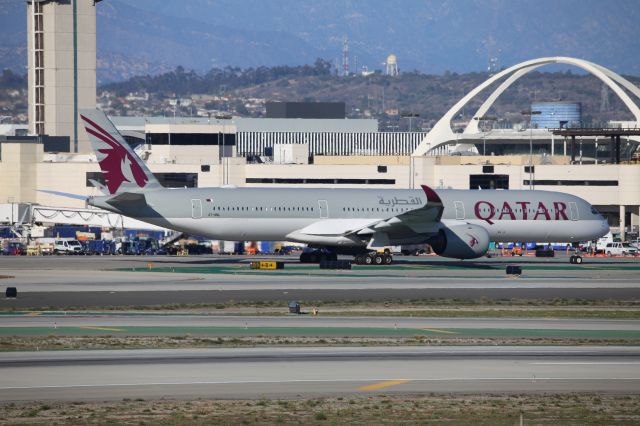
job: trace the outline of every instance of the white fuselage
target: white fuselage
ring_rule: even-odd
[[[203,188],[149,191],[145,193],[147,210],[115,208],[99,199],[91,200],[92,204],[158,225],[192,234],[222,240],[296,241],[313,244],[340,245],[366,245],[365,239],[344,238],[344,234],[384,221],[392,221],[432,203],[423,190],[361,189],[279,189],[235,188]],[[409,244],[423,242],[443,227],[466,223],[484,227],[492,241],[561,241],[572,242],[593,240],[609,231],[607,221],[585,201],[577,197],[562,193],[542,191],[485,191],[437,190],[443,208],[441,218],[437,221],[425,219],[420,229],[389,236],[392,244]]]

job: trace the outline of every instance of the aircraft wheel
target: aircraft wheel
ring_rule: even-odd
[[[364,264],[369,265],[371,265],[373,263],[373,259],[372,256],[368,255],[367,254],[364,258]]]
[[[360,254],[359,254],[355,256],[354,260],[357,265],[363,265],[364,263],[364,255]]]
[[[574,264],[575,262],[575,256],[571,255],[569,260],[570,262],[570,264]]]
[[[576,255],[575,257],[574,255],[574,263],[577,264],[582,264],[583,260],[581,256]]]
[[[385,257],[384,255],[383,260],[385,265],[389,265],[393,263],[393,257],[389,254],[385,254]]]
[[[373,261],[375,265],[380,265],[384,264],[384,259],[382,255],[378,254],[377,254],[373,256]]]

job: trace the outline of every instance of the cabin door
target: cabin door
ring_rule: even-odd
[[[191,202],[192,218],[197,219],[202,218],[202,203],[200,199],[192,199]]]
[[[318,200],[319,212],[320,218],[328,218],[329,216],[328,208],[328,204],[326,200]]]
[[[578,210],[577,204],[574,202],[569,202],[570,218],[572,221],[576,221],[579,219]]]
[[[465,214],[464,205],[462,201],[456,201],[454,202],[455,210],[455,216],[457,220],[464,220],[465,218]]]

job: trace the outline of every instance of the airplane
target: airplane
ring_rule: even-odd
[[[235,240],[288,241],[302,243],[320,250],[322,259],[335,260],[338,254],[354,254],[356,264],[392,264],[392,255],[383,249],[390,246],[427,243],[440,256],[459,259],[473,259],[486,255],[491,241],[559,241],[576,242],[592,240],[610,232],[607,220],[585,200],[565,193],[534,190],[464,190],[434,189],[422,184],[420,189],[350,189],[214,187],[210,188],[164,188],[125,141],[105,114],[98,110],[81,110],[81,117],[103,174],[104,184],[93,182],[105,195],[88,197],[87,204],[166,228],[219,240]],[[582,263],[580,256],[573,256],[570,263]]]

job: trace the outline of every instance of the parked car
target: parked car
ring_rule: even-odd
[[[620,255],[638,255],[638,249],[630,244],[625,242],[612,242],[606,244],[605,250],[605,254],[609,256]]]

